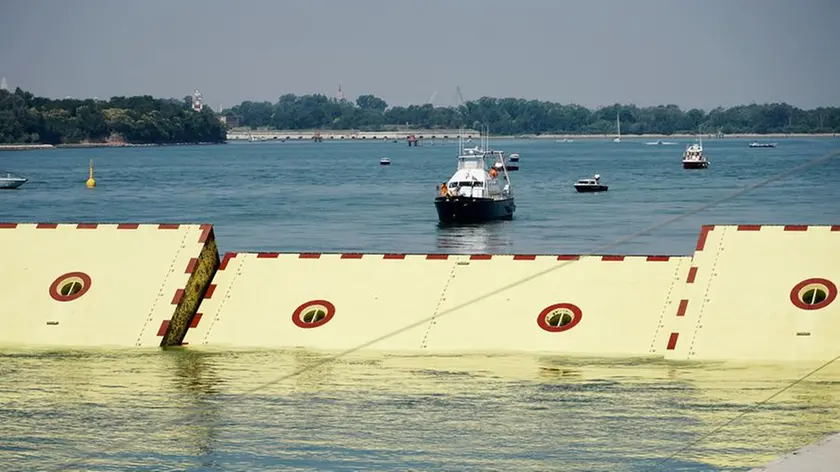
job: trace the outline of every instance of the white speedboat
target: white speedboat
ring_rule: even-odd
[[[0,172],[0,189],[14,189],[18,188],[24,184],[28,181],[28,179],[8,172]]]
[[[582,193],[599,192],[608,190],[608,186],[600,182],[600,174],[595,174],[593,178],[581,179],[577,181],[574,185],[577,192]]]
[[[385,157],[384,157],[380,159],[380,165],[389,165],[391,164],[391,160],[389,158]]]

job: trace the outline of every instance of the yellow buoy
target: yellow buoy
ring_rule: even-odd
[[[96,186],[96,182],[94,178],[94,174],[93,161],[91,158],[89,166],[89,177],[86,182],[86,187],[89,188],[93,188]]]

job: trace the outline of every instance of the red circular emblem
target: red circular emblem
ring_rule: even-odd
[[[319,327],[325,324],[331,320],[335,313],[335,306],[327,300],[313,300],[302,304],[292,313],[292,322],[298,327],[306,329]]]
[[[797,307],[804,310],[817,310],[826,307],[836,299],[838,292],[837,286],[829,280],[822,278],[811,278],[803,281],[794,286],[790,293],[790,301]]]
[[[537,324],[544,330],[550,332],[561,332],[569,330],[576,326],[582,320],[582,310],[574,304],[568,303],[559,303],[548,306],[540,312],[537,318]]]
[[[82,272],[71,272],[60,276],[53,281],[49,288],[49,295],[55,300],[61,302],[68,302],[80,298],[90,289],[92,281],[90,276]]]

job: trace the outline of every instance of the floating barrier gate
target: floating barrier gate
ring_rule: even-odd
[[[212,226],[167,224],[32,224],[0,223],[0,247],[7,265],[0,288],[0,344],[8,346],[91,347],[193,346],[343,349],[358,348],[436,353],[518,351],[594,356],[655,356],[676,360],[822,360],[836,355],[835,339],[840,335],[840,303],[836,302],[840,271],[840,226],[703,226],[693,256],[362,254],[227,253],[219,257]]]

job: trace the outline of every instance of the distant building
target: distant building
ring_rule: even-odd
[[[219,119],[228,129],[235,128],[240,126],[240,118],[236,116],[220,116]]]
[[[201,112],[203,108],[202,100],[202,96],[198,89],[196,90],[193,95],[192,104],[192,109],[197,112]]]

